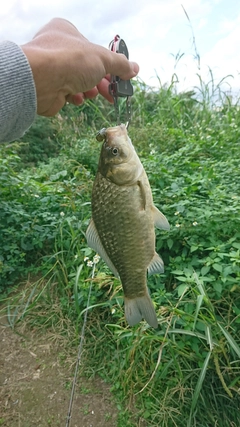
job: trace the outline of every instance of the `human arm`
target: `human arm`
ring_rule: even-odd
[[[137,64],[129,62],[124,55],[120,55],[112,52],[105,48],[90,42],[69,22],[63,19],[55,18],[42,28],[29,43],[21,46],[28,59],[32,69],[37,91],[37,112],[42,115],[51,116],[55,114],[67,101],[77,105],[81,104],[85,98],[96,96],[98,92],[111,102],[112,99],[108,92],[108,82],[105,76],[109,74],[115,74],[124,79],[129,79],[135,76],[138,72],[138,68]]]
[[[34,120],[36,113],[36,94],[34,81],[31,69],[26,57],[20,47],[14,43],[9,41],[0,43],[0,142],[9,142],[14,140],[23,135],[24,131],[29,128]]]
[[[63,107],[66,102],[70,102],[76,105],[80,105],[86,98],[91,98],[95,96],[99,93],[111,102],[112,99],[108,92],[108,81],[106,75],[113,74],[119,75],[123,79],[129,79],[135,76],[138,72],[138,65],[127,60],[125,56],[112,52],[105,48],[90,42],[69,22],[63,19],[55,18],[42,28],[31,41],[21,46],[21,50],[27,59],[30,68],[28,76],[28,81],[32,80],[34,82],[36,94],[36,104],[34,113],[45,116],[53,116]],[[2,96],[0,92],[0,115],[2,110],[1,105],[3,105]],[[32,88],[24,96],[32,96],[33,93]],[[0,141],[7,140],[1,137],[1,121],[0,124]],[[4,102],[9,99],[6,93]],[[16,95],[16,103],[20,101]]]

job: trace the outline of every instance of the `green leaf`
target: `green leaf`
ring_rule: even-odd
[[[240,249],[240,243],[232,243],[232,246],[237,249]]]
[[[180,281],[185,282],[187,281],[187,278],[184,276],[177,276],[176,279]]]
[[[231,274],[233,273],[233,269],[232,266],[227,266],[223,268],[223,276],[226,277]]]
[[[201,269],[201,275],[204,276],[209,272],[210,268],[209,266],[203,266]]]
[[[185,284],[181,284],[183,285],[180,285],[177,287],[178,297],[180,297],[188,290],[189,286]]]
[[[150,417],[151,415],[151,414],[147,409],[143,414],[144,419],[146,419]]]
[[[221,273],[222,271],[222,265],[215,263],[212,265],[215,270]]]
[[[219,282],[213,282],[213,287],[217,293],[221,294],[222,292],[222,284]]]
[[[182,275],[183,274],[183,270],[174,270],[170,273],[175,274],[176,274],[179,275],[177,274]]]

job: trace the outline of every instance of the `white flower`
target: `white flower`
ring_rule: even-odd
[[[84,258],[84,262],[88,261],[89,259],[89,257],[85,256]]]
[[[177,222],[175,226],[178,228],[181,227],[181,224],[178,223]]]
[[[99,262],[100,258],[100,257],[97,253],[93,258],[93,263],[96,264]]]
[[[39,198],[39,195],[35,194],[34,193],[34,197]]]
[[[178,211],[176,211],[174,215],[179,215],[180,212]]]
[[[60,212],[60,216],[63,217],[65,216],[65,213],[64,212]]]
[[[113,309],[112,307],[111,312],[113,315],[116,311],[116,309],[114,308]]]
[[[198,225],[198,224],[195,220],[192,225],[194,226]]]
[[[87,261],[87,266],[90,267],[94,266],[93,265],[93,262],[90,260]]]

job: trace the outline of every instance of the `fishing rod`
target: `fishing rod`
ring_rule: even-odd
[[[93,267],[91,277],[91,281],[88,296],[87,304],[86,309],[84,314],[84,318],[79,345],[77,358],[75,370],[72,386],[67,417],[66,422],[66,427],[69,427],[70,425],[71,420],[73,403],[74,399],[75,390],[77,379],[78,371],[81,359],[85,335],[85,331],[87,320],[88,311],[90,302],[90,298],[92,289],[94,274],[95,276],[95,271],[97,261],[93,263]]]

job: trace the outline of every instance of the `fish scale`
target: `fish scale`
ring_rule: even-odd
[[[98,252],[115,275],[120,277],[124,292],[125,310],[125,316],[128,323],[133,326],[143,318],[152,326],[156,328],[158,323],[154,307],[149,295],[147,285],[147,274],[163,273],[163,261],[155,251],[155,235],[154,226],[165,230],[169,230],[169,223],[163,214],[154,206],[151,190],[147,176],[128,135],[125,124],[111,128],[105,129],[100,133],[105,139],[102,146],[97,173],[92,190],[92,217],[86,235],[89,246]]]
[[[117,270],[121,279],[124,290],[126,296],[130,298],[137,294],[139,296],[145,294],[146,286],[146,277],[147,267],[154,255],[154,248],[152,244],[152,235],[154,231],[153,221],[151,229],[147,223],[146,218],[147,213],[143,210],[142,215],[136,215],[139,211],[139,206],[141,202],[140,196],[136,197],[136,189],[137,185],[124,187],[120,187],[108,181],[98,172],[92,194],[92,210],[94,223],[98,225],[97,227],[100,238],[107,253]],[[135,197],[136,203],[132,204]],[[137,269],[132,267],[137,265]],[[104,211],[101,209],[104,205]]]

